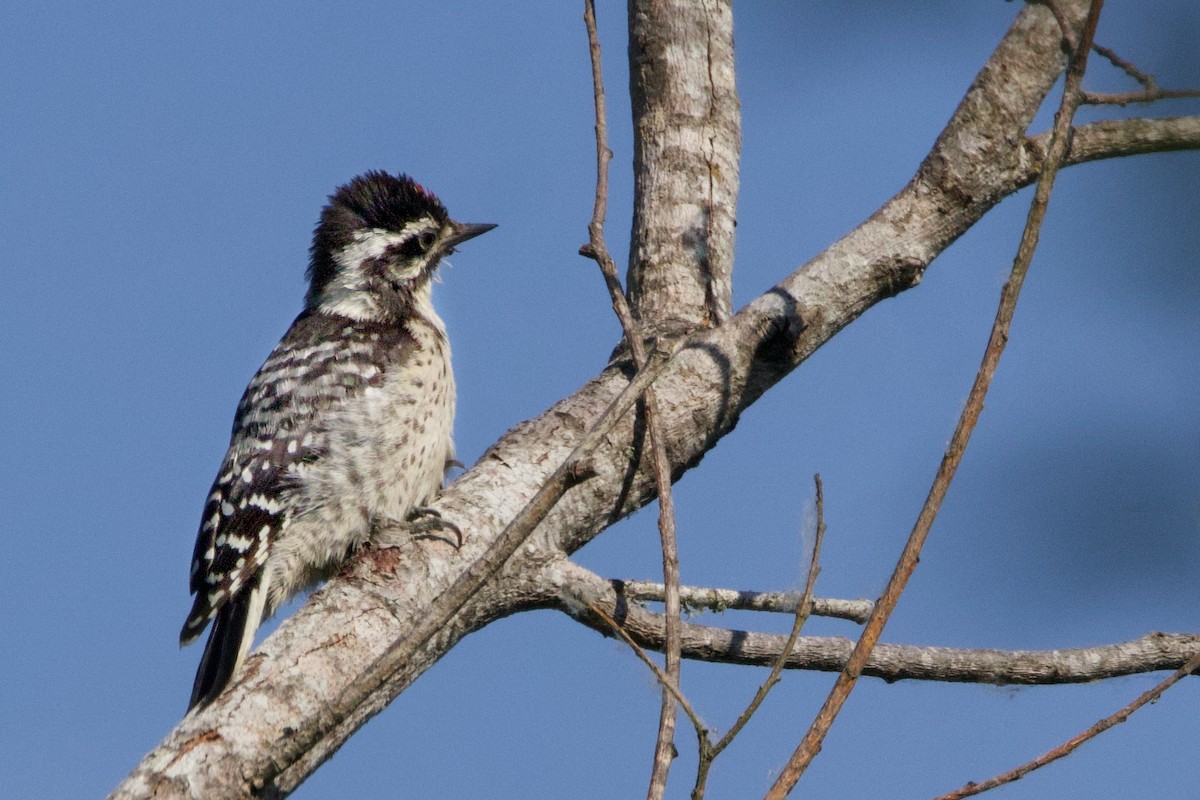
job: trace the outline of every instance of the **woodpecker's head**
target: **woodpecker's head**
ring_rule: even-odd
[[[359,319],[401,319],[413,312],[415,304],[428,302],[429,284],[441,258],[451,253],[458,244],[494,228],[494,224],[463,224],[450,219],[440,200],[406,175],[393,176],[382,171],[370,171],[339,188],[329,199],[315,231],[309,258],[307,308]]]

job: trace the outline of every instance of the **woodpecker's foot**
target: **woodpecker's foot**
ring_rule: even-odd
[[[447,534],[453,534],[453,543],[456,549],[461,548],[463,541],[463,534],[456,524],[442,517],[438,510],[426,507],[421,507],[413,510],[410,514],[407,521],[407,527],[414,538],[435,538],[450,541]]]

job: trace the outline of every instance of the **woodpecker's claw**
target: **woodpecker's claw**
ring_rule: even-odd
[[[454,545],[456,549],[460,549],[463,542],[463,533],[456,524],[442,517],[439,511],[433,508],[421,507],[413,510],[407,519],[407,527],[414,538],[435,538],[449,541],[445,536],[439,534],[449,531],[453,533],[455,538]]]

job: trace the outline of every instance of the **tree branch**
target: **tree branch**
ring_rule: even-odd
[[[1064,166],[1084,163],[1112,158],[1152,153],[1200,149],[1200,116],[1159,118],[1136,118],[1100,121],[1074,128],[1070,149],[1064,161]],[[1043,133],[1026,139],[1024,147],[1030,167],[1022,173],[1020,185],[1028,185],[1036,180],[1038,172],[1036,166],[1044,161],[1050,133]]]
[[[727,610],[740,610],[795,614],[797,607],[803,596],[803,592],[766,592],[690,586],[680,586],[681,602],[688,608],[701,608],[719,612]],[[859,623],[864,623],[870,614],[874,604],[868,600],[852,600],[812,597],[812,615],[843,619]],[[661,583],[642,581],[617,580],[613,582],[625,597],[636,602],[661,602],[664,597],[664,587]]]
[[[1200,634],[1173,634],[1154,632],[1127,642],[1093,647],[1034,651],[913,646],[878,643],[863,670],[864,675],[889,681],[912,680],[999,685],[1045,685],[1074,684],[1149,672],[1178,669],[1200,653]],[[625,633],[643,649],[661,651],[664,639],[663,615],[650,611],[622,592],[621,581],[610,581],[568,560],[547,566],[543,577],[545,605],[558,609],[605,636],[613,635],[606,622],[588,615],[584,602],[600,608],[619,622]],[[710,662],[770,667],[786,648],[786,635],[731,629],[685,622],[682,631],[682,653],[685,658]],[[786,663],[786,668],[834,672],[842,670],[854,645],[850,640],[839,637],[800,636]]]
[[[1161,88],[1152,74],[1144,72],[1109,48],[1094,43],[1093,49],[1140,84],[1141,90],[1116,93],[1083,92],[1083,102],[1100,105],[1106,104],[1123,106],[1132,103],[1148,103],[1166,99],[1178,99],[1200,96],[1200,89],[1189,89],[1177,90]]]
[[[628,281],[634,312],[647,333],[672,335],[721,323],[732,315],[732,269],[741,141],[740,104],[736,94],[731,0],[638,0],[629,4],[630,81],[635,133],[634,162],[634,213]]]

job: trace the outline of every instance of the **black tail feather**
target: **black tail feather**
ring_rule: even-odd
[[[243,591],[224,604],[216,614],[197,672],[188,708],[189,712],[194,708],[208,704],[220,694],[228,684],[236,669],[241,642],[245,634],[251,602],[251,591]]]

